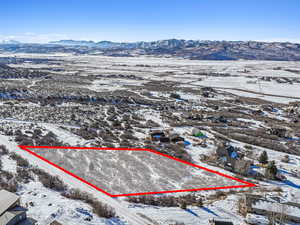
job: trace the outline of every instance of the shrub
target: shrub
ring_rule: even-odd
[[[125,132],[121,135],[120,136],[121,139],[130,140],[134,140],[138,141],[139,139],[131,134],[132,133],[126,132]]]
[[[53,176],[50,175],[46,176],[40,177],[40,180],[42,184],[46,187],[56,191],[64,191],[66,189],[66,185],[56,176]]]
[[[171,93],[170,96],[170,98],[180,99],[182,97],[180,95],[175,93]]]
[[[31,171],[35,173],[39,178],[39,181],[46,187],[56,191],[66,191],[67,189],[67,187],[59,177],[55,176],[53,176],[40,169],[36,168],[33,168]]]
[[[116,215],[114,210],[110,207],[109,206],[98,201],[95,201],[95,200],[91,203],[93,204],[89,204],[93,207],[93,212],[99,216],[99,217],[110,218],[115,217],[115,215]]]
[[[277,141],[276,141],[269,139],[264,138],[260,138],[261,136],[260,134],[255,136],[250,136],[246,134],[242,134],[245,130],[238,129],[240,130],[227,128],[226,129],[218,128],[213,128],[214,131],[221,133],[221,134],[226,136],[229,138],[252,145],[260,146],[261,147],[271,149],[276,151],[283,152],[291,154],[300,155],[299,151],[294,147],[287,147],[283,144]]]
[[[66,192],[62,193],[62,196],[66,197],[70,199],[77,200],[85,201],[91,198],[90,195],[85,192],[81,192],[80,190],[76,189],[72,189]]]
[[[281,160],[281,162],[288,163],[289,163],[290,160],[289,155],[285,155]]]
[[[7,190],[7,191],[15,193],[16,191],[17,193],[18,188],[18,184],[17,182],[13,180],[14,181],[11,181],[7,183],[6,182],[0,181],[0,188],[3,189]]]
[[[172,224],[168,224],[171,225],[185,225],[185,223],[181,222],[177,222],[176,220],[176,222]]]
[[[97,137],[98,136],[97,132],[93,129],[90,129],[82,127],[82,128],[79,129],[74,132],[75,134],[87,140],[93,139]]]
[[[0,155],[5,155],[9,153],[9,152],[5,145],[0,145]]]
[[[266,169],[265,170],[265,177],[269,179],[276,179],[277,172],[278,170],[275,164],[275,161],[271,161],[271,163],[270,161]]]
[[[14,178],[14,175],[12,173],[5,171],[0,171],[0,190],[3,189],[4,189],[11,192],[16,192],[18,188],[18,184]]]
[[[160,206],[165,207],[175,207],[179,205],[178,203],[178,199],[172,196],[157,197],[151,196],[141,196],[137,197],[131,197],[127,198],[127,200],[128,202],[141,204],[148,205]]]
[[[253,150],[253,147],[250,145],[245,145],[244,148],[248,150]]]
[[[127,198],[127,202],[142,204],[147,205],[151,205],[165,207],[176,207],[184,205],[185,205],[186,208],[188,205],[195,205],[199,207],[202,207],[203,203],[201,198],[197,197],[196,195],[188,194],[188,195],[176,197],[174,196],[162,196],[158,197],[150,196],[145,196],[131,197]]]
[[[212,200],[218,199],[218,200],[223,198],[227,196],[228,194],[222,191],[217,191],[213,194],[208,196],[207,199]]]
[[[18,166],[17,170],[17,174],[16,179],[18,182],[22,182],[27,183],[31,180],[33,180],[33,179],[32,175],[28,169],[20,168]]]
[[[180,204],[180,208],[185,209],[183,210],[187,209],[187,203],[184,201],[183,200]]]
[[[183,147],[178,145],[172,144],[173,145],[169,145],[165,146],[166,154],[170,155],[183,160],[186,161],[191,162],[192,160],[191,156],[187,153]]]
[[[42,134],[42,133],[41,129],[35,129],[34,131],[34,135],[39,136],[43,135]]]
[[[21,135],[17,135],[15,138],[15,141],[20,145],[34,145],[32,138],[31,138],[26,135],[20,134]]]
[[[80,200],[87,203],[88,204],[93,208],[93,212],[99,216],[99,217],[110,218],[117,216],[113,208],[109,207],[109,206],[98,201],[89,194],[85,192],[81,192],[80,190],[76,189],[72,189],[67,192],[62,193],[62,196],[72,199],[76,200]]]
[[[23,167],[29,167],[29,163],[28,160],[27,160],[13,152],[13,153],[10,154],[10,158],[16,161],[18,166]]]
[[[51,131],[49,132],[44,136],[43,136],[40,138],[35,139],[36,145],[45,146],[60,146],[65,145],[65,144],[58,140],[56,135],[52,132]]]
[[[268,156],[266,151],[263,151],[259,157],[258,161],[263,164],[269,163],[268,162]]]

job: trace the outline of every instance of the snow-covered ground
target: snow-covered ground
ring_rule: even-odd
[[[60,222],[65,224],[76,225],[81,224],[88,225],[97,224],[102,225],[111,223],[106,219],[100,218],[93,213],[91,207],[88,205],[79,201],[71,200],[61,196],[60,193],[55,192],[45,188],[40,182],[32,181],[28,183],[21,186],[23,187],[17,193],[21,195],[21,203],[28,208],[28,216],[36,219],[40,225],[47,224],[51,223],[54,220],[60,221]],[[118,224],[123,224],[120,220]],[[89,222],[89,218],[91,221]]]
[[[246,128],[256,130],[272,126],[263,119],[271,119],[282,122],[286,127],[293,118],[282,108],[277,113],[263,112],[264,118],[250,118],[252,110],[262,109],[261,105],[242,104],[244,99],[236,96],[265,99],[264,100],[286,104],[300,99],[299,62],[247,61],[205,61],[167,58],[139,57],[115,57],[62,54],[0,54],[0,56],[43,58],[61,60],[59,64],[50,65],[26,62],[22,64],[9,64],[13,67],[46,69],[62,68],[54,74],[58,77],[62,75],[72,75],[83,80],[63,87],[63,91],[71,89],[71,95],[80,94],[83,90],[86,95],[95,94],[102,97],[102,92],[120,96],[126,91],[144,100],[150,101],[149,105],[134,105],[134,111],[129,105],[116,107],[116,111],[108,115],[121,120],[123,112],[141,117],[141,121],[135,120],[138,129],[130,130],[142,145],[148,139],[150,131],[157,127],[147,128],[142,126],[151,120],[162,130],[171,130],[184,138],[191,144],[183,148],[191,157],[195,164],[233,176],[237,174],[207,163],[200,158],[214,156],[218,141],[213,126],[230,127],[229,123],[212,124],[210,120],[184,120],[182,116],[191,113],[203,115],[216,112],[220,114],[241,113],[235,118],[231,118],[241,131]],[[85,221],[87,213],[91,213],[91,207],[81,202],[64,198],[58,193],[45,188],[37,180],[23,185],[17,192],[22,195],[22,202],[28,205],[30,216],[39,220],[40,224],[46,224],[53,219],[57,219],[64,224],[80,224],[87,225],[98,224],[169,225],[176,221],[190,225],[207,224],[211,218],[232,220],[235,225],[245,224],[245,218],[238,213],[237,203],[240,196],[227,190],[224,198],[208,199],[218,191],[195,192],[204,199],[204,207],[188,206],[187,211],[177,207],[156,207],[129,203],[123,198],[111,198],[48,164],[19,149],[14,141],[14,136],[0,135],[0,142],[30,161],[34,165],[45,170],[52,175],[58,175],[70,188],[78,188],[91,194],[99,200],[114,208],[120,217],[120,221],[103,219],[93,215],[93,221]],[[105,186],[114,194],[133,192],[158,191],[167,186],[171,189],[180,188],[188,183],[194,189],[193,177],[199,177],[197,185],[204,186],[211,184],[230,185],[224,181],[224,177],[214,176],[195,170],[191,171],[154,156],[129,154],[125,155],[111,154],[65,154],[56,152],[47,156],[69,169],[75,169],[79,167],[81,171],[73,170],[74,173],[97,184],[100,188]],[[56,135],[58,141],[74,146],[86,146],[106,144],[100,133],[110,131],[114,133],[126,131],[124,127],[112,128],[114,119],[107,120],[108,111],[100,104],[65,102],[52,106],[43,106],[37,102],[0,101],[0,106],[3,110],[0,122],[5,131],[12,130],[30,131],[35,128],[41,129],[44,135],[50,131]],[[300,202],[299,156],[294,155],[252,145],[234,140],[230,140],[230,144],[246,152],[245,145],[252,146],[251,154],[247,156],[255,165],[253,169],[263,174],[265,169],[259,166],[258,159],[261,152],[266,151],[270,160],[274,160],[281,174],[286,177],[286,181],[252,181],[259,184],[253,193],[268,196],[268,192],[281,197],[285,201]],[[47,83],[49,90],[63,82],[59,80],[53,85],[51,80],[42,80],[13,79],[4,81],[14,87],[15,83],[21,82],[32,92],[43,84]],[[2,156],[2,169],[16,174],[16,162],[7,156]],[[86,139],[74,131],[84,127],[92,128],[98,132],[94,137]],[[192,136],[193,127],[199,127],[208,138],[202,139]],[[202,87],[215,87],[211,97],[206,98],[202,93]],[[248,215],[246,219],[267,220],[256,215]],[[284,155],[289,155],[290,162],[281,162]],[[171,93],[179,94],[181,99],[170,98]],[[252,192],[248,189],[233,189],[237,192]],[[114,143],[121,141],[120,136],[115,135]],[[279,186],[283,191],[279,193],[272,190]],[[278,143],[286,144],[287,140],[279,139]],[[170,195],[177,197],[186,194],[175,193]],[[70,119],[76,111],[75,119]],[[298,129],[296,123],[293,128]]]
[[[123,221],[133,225],[146,225],[148,224],[147,220],[132,212],[119,203],[117,199],[114,199],[100,192],[65,173],[55,168],[47,163],[37,159],[33,156],[23,150],[20,149],[15,142],[9,140],[9,138],[3,135],[0,135],[0,143],[4,144],[11,152],[15,152],[20,155],[24,158],[28,160],[33,166],[37,166],[42,169],[46,171],[50,174],[55,176],[59,176],[68,186],[75,189],[79,189],[88,193],[89,193],[101,202],[102,202],[110,206],[116,210],[117,215],[119,215]],[[66,202],[63,204],[58,204],[54,211],[60,215],[57,215],[65,220],[71,219],[74,215],[71,215],[66,212],[73,213],[77,214],[71,209],[68,211],[61,210],[70,208],[65,205],[75,206],[74,204],[70,204],[67,200],[62,200],[59,202]],[[32,183],[33,187],[29,186],[23,187],[28,190],[33,190],[37,191],[36,187],[40,187],[41,183]],[[39,211],[44,213],[43,214],[39,214],[39,218],[45,218],[49,217],[49,211]],[[23,193],[22,191],[22,197],[24,193],[26,200],[26,193],[31,195],[30,191]],[[40,190],[40,195],[44,195],[44,190]],[[43,200],[39,203],[46,207]],[[66,213],[65,218],[59,214],[64,214],[62,211]],[[33,216],[35,216],[36,210],[32,210]],[[78,221],[75,215],[74,219],[74,224],[76,220],[78,225]],[[55,197],[60,198],[58,193]],[[77,206],[81,205],[83,204],[79,202]],[[73,207],[73,210],[77,209]],[[69,224],[73,225],[72,222]],[[11,170],[13,168],[8,168]],[[42,222],[41,225],[45,223]]]
[[[200,207],[194,207],[196,206],[189,207],[185,210],[181,209],[177,207],[163,207],[145,206],[137,204],[129,204],[128,208],[129,207],[134,211],[142,213],[146,211],[148,216],[163,224],[167,223],[171,223],[176,221],[181,222],[187,225],[198,225],[209,224],[209,220],[213,219],[228,220],[233,222],[234,224],[245,225],[244,218],[236,214],[237,210],[236,206],[237,196],[231,196],[226,199],[227,200],[217,201],[213,203],[208,206]]]
[[[211,187],[218,187],[244,185],[242,183],[210,173],[205,171],[157,154],[145,151],[129,151],[97,150],[85,150],[49,149],[29,148],[30,150],[77,175],[110,193],[116,195],[134,193],[157,192],[177,190],[188,189],[195,189]],[[77,159],[81,159],[79,168]]]

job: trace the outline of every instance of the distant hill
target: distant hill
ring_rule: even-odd
[[[192,59],[215,60],[235,60],[239,59],[258,60],[300,60],[300,44],[284,42],[268,42],[246,41],[205,41],[189,40],[167,39],[169,40],[164,40],[149,42],[144,42],[122,43],[106,41],[99,42],[87,41],[64,40],[56,42],[52,42],[52,44],[82,46],[88,46],[94,48],[100,48],[111,49],[115,54],[117,51],[126,50],[130,51],[137,50],[142,50],[139,54],[156,55],[169,55]]]
[[[107,48],[130,48],[137,47],[136,43],[122,43],[107,41],[102,41],[98,42],[88,41],[80,40],[82,41],[72,40],[59,40],[61,41],[57,41],[49,42],[49,44],[63,45],[70,46],[86,46],[90,47]]]
[[[0,71],[5,70],[7,70],[12,69],[12,68],[4,64],[0,63]]]
[[[247,41],[207,41],[189,40],[167,39],[169,40],[164,40],[149,42],[138,42],[126,43],[106,41],[95,42],[91,41],[64,40],[52,42],[45,44],[36,44],[4,45],[0,45],[0,52],[1,50],[16,52],[41,53],[66,52],[80,54],[101,54],[111,56],[131,56],[142,55],[165,56],[177,57],[189,59],[208,60],[237,60],[241,59],[248,60],[273,60],[300,61],[300,44],[284,42],[269,42]]]
[[[95,44],[96,43],[92,41],[88,41],[72,40],[59,40],[61,41],[57,41],[49,42],[49,44],[67,45],[68,46],[94,46]]]

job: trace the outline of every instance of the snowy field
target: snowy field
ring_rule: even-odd
[[[118,57],[96,56],[86,55],[76,56],[69,54],[19,54],[13,55],[19,57],[46,58],[52,60],[60,60],[59,63],[50,65],[46,64],[33,64],[29,63],[17,64],[12,64],[9,66],[16,67],[41,68],[43,71],[46,68],[63,68],[63,71],[57,72],[63,75],[71,75],[78,74],[82,76],[97,76],[97,78],[93,78],[91,85],[86,86],[87,89],[98,92],[126,90],[126,86],[136,86],[147,89],[147,82],[160,80],[176,82],[182,87],[190,87],[196,89],[202,86],[217,87],[236,95],[259,98],[269,101],[284,103],[295,101],[300,99],[300,62],[270,61],[249,61],[245,60],[235,61],[212,61],[190,60],[174,58],[158,58],[141,56],[137,57]],[[134,76],[140,80],[123,77],[110,78],[111,75],[121,75],[126,76]],[[258,81],[263,77],[272,79],[267,81]],[[282,78],[290,80],[287,82],[280,82]],[[3,53],[0,56],[11,56]],[[279,78],[279,82],[275,81]]]
[[[92,195],[98,200],[114,208],[121,220],[100,218],[93,214],[90,206],[82,202],[64,198],[57,192],[44,187],[37,179],[20,185],[17,193],[22,195],[22,201],[29,209],[28,214],[39,221],[43,225],[54,219],[66,224],[75,225],[118,224],[149,225],[173,225],[179,222],[189,225],[209,224],[211,218],[230,220],[236,225],[246,225],[245,219],[258,216],[250,213],[244,218],[238,211],[238,202],[242,193],[257,194],[269,199],[274,196],[279,197],[283,202],[292,201],[300,204],[300,173],[299,169],[300,155],[295,151],[291,154],[292,150],[300,147],[300,106],[288,104],[300,100],[300,62],[250,61],[204,61],[173,58],[133,57],[110,57],[93,55],[52,54],[2,54],[0,57],[9,57],[29,58],[24,63],[8,65],[17,68],[38,69],[52,74],[46,77],[1,79],[4,94],[10,87],[14,95],[16,89],[21,88],[34,95],[24,99],[4,98],[0,103],[1,117],[0,144],[7,146],[11,152],[16,152],[29,161],[33,165],[45,170],[51,175],[58,176],[71,188],[77,188]],[[70,146],[101,147],[141,146],[161,151],[166,149],[169,155],[185,153],[194,164],[255,183],[258,187],[165,194],[154,195],[156,197],[173,197],[180,198],[192,193],[203,200],[203,208],[191,204],[185,209],[178,207],[168,207],[129,203],[124,196],[112,198],[80,181],[17,147],[21,143],[31,141],[33,146],[45,140],[55,144]],[[147,151],[124,151],[70,150],[54,149],[31,149],[31,150],[113,195],[136,193],[237,185],[243,184]],[[223,158],[217,156],[216,150],[226,141],[246,160],[251,160],[250,172],[259,174],[264,178],[258,179],[253,176],[244,176],[222,164]],[[265,177],[265,167],[258,160],[263,151],[267,152],[269,161],[274,160],[280,175],[284,175],[284,180],[272,180]],[[2,170],[16,174],[20,172],[20,166],[8,155],[1,156]],[[160,140],[151,139],[152,130],[162,130],[168,138],[172,135],[183,137],[184,141],[177,142],[169,140],[167,144]],[[280,136],[270,131],[273,125],[289,130],[288,136]],[[195,127],[203,133],[203,137],[194,136]],[[54,60],[35,63],[30,58]],[[261,134],[259,142],[249,143],[250,138],[256,140],[257,134]],[[93,221],[87,221],[87,214],[93,215]],[[49,94],[50,98],[42,101],[40,97]],[[54,139],[44,139],[49,132]],[[263,224],[268,224],[267,217],[262,217]],[[242,141],[237,134],[244,135]],[[284,160],[288,155],[289,161]],[[95,96],[103,100],[98,101]]]
[[[114,195],[134,193],[155,192],[188,189],[242,185],[242,183],[202,170],[160,155],[145,151],[101,150],[51,149],[47,149],[31,148],[30,150],[58,165],[104,190]],[[80,158],[80,165],[77,163]]]

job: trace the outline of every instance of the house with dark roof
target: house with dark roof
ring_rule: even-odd
[[[5,190],[1,190],[0,193],[0,225],[21,225],[25,224],[27,225],[31,225],[35,224],[35,221],[31,219],[27,219],[26,211],[28,210],[20,206],[20,197],[17,195],[13,193],[9,192]]]
[[[226,220],[222,219],[224,220],[218,219],[213,219],[209,221],[210,223],[210,225],[234,225],[230,220]]]

